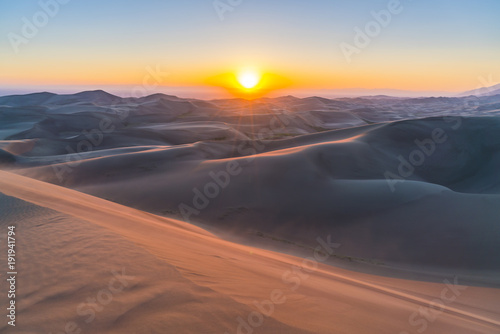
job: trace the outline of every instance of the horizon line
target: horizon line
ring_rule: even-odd
[[[477,95],[472,94],[468,95],[442,96],[428,96],[424,95],[420,96],[396,96],[384,94],[366,95],[339,96],[335,97],[327,97],[319,95],[310,95],[302,97],[291,94],[288,94],[276,96],[264,96],[256,98],[232,97],[222,98],[211,98],[207,99],[203,98],[183,97],[166,93],[167,92],[153,92],[149,94],[141,96],[125,96],[113,93],[103,89],[98,88],[96,89],[92,89],[79,91],[60,93],[46,90],[42,91],[31,91],[23,93],[0,95],[0,98],[12,96],[21,96],[37,94],[71,95],[75,95],[85,93],[98,92],[102,92],[119,98],[126,99],[130,98],[137,99],[145,98],[156,95],[161,95],[173,97],[181,99],[193,99],[210,101],[211,100],[245,100],[249,101],[267,99],[274,99],[286,97],[290,97],[300,99],[313,98],[338,99],[372,98],[377,97],[383,97],[399,99],[437,98],[464,98]],[[489,87],[483,87],[475,89],[478,90],[485,89]],[[406,92],[402,90],[396,90],[399,91]],[[371,90],[370,88],[365,90]]]

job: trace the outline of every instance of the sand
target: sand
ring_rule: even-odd
[[[19,232],[18,319],[16,332],[25,333],[199,333],[498,333],[500,329],[500,224],[500,183],[497,170],[500,163],[500,96],[449,98],[394,98],[381,96],[349,99],[304,98],[286,97],[248,101],[239,99],[205,101],[158,94],[138,99],[122,98],[100,91],[64,95],[46,93],[0,97],[0,207],[2,215],[0,236],[5,240],[6,226],[15,224]],[[13,332],[2,322],[0,332]],[[117,279],[123,271],[130,281]],[[128,284],[119,290],[118,281]]]
[[[254,302],[262,303],[274,296],[281,303],[264,309],[267,315],[249,317],[252,324],[263,324],[250,328],[257,333],[399,333],[403,331],[414,332],[426,323],[428,333],[496,333],[500,327],[498,308],[500,290],[480,287],[463,287],[455,301],[444,306],[444,310],[431,321],[418,315],[419,326],[409,324],[409,317],[441,294],[446,285],[385,278],[351,272],[318,263],[318,269],[303,265],[303,259],[232,243],[185,223],[152,215],[71,190],[0,171],[0,188],[5,195],[1,199],[2,208],[8,207],[7,216],[1,225],[16,224],[20,242],[17,247],[22,256],[19,277],[23,288],[19,297],[18,330],[29,333],[63,330],[67,322],[75,322],[83,331],[104,333],[238,333],[238,317],[245,319],[254,312],[261,312]],[[132,276],[129,284],[105,305],[100,305],[98,296],[107,303],[103,292],[113,277],[112,270]],[[95,298],[102,309],[89,324],[87,298]],[[294,266],[302,269],[295,275],[287,276]],[[281,279],[285,273],[290,281]],[[84,316],[77,314],[78,306]]]

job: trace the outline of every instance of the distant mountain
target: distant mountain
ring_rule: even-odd
[[[490,96],[500,94],[500,84],[495,85],[490,87],[486,87],[478,88],[474,90],[467,91],[458,95],[459,96],[468,96],[472,95],[479,96]]]
[[[117,100],[122,98],[119,97],[109,93],[102,90],[95,90],[91,91],[84,91],[73,95],[77,97],[88,101],[104,103],[116,101]]]
[[[487,96],[491,96],[500,94],[500,89],[495,89],[497,90],[494,90],[488,93]]]
[[[0,97],[0,105],[19,106],[35,106],[44,104],[48,100],[57,95],[52,93],[46,92],[40,92],[38,93],[34,93],[22,95],[14,95],[4,96]]]
[[[96,90],[94,91],[86,91],[74,94],[56,94],[47,92],[35,93],[24,95],[13,95],[0,97],[0,105],[17,106],[17,107],[24,106],[56,105],[66,105],[79,102],[82,102],[98,104],[112,104],[121,101],[122,98],[111,94],[101,90]]]

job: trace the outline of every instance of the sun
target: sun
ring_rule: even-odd
[[[273,92],[287,87],[292,84],[291,80],[279,74],[274,73],[265,68],[254,66],[244,67],[234,68],[224,73],[224,72],[205,79],[205,84],[211,86],[225,89],[231,95],[237,98],[251,100],[263,97]]]
[[[237,79],[240,85],[247,89],[252,89],[256,87],[259,83],[261,80],[261,75],[254,71],[248,70],[238,74]]]

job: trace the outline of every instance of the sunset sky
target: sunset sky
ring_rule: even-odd
[[[341,50],[341,43],[355,45],[355,27],[365,30],[365,25],[374,20],[372,12],[388,11],[390,1],[366,0],[347,1],[343,0],[245,0],[223,13],[215,9],[213,0],[153,0],[137,1],[115,0],[72,0],[59,6],[56,13],[43,25],[44,14],[38,1],[25,0],[21,1],[0,1],[0,96],[4,90],[21,88],[25,90],[59,86],[86,86],[100,88],[123,85],[161,84],[155,89],[169,93],[169,86],[191,86],[201,88],[219,84],[216,78],[250,68],[267,75],[276,85],[271,88],[285,88],[282,92],[298,90],[359,88],[451,92],[458,92],[477,88],[483,78],[493,78],[493,84],[500,80],[500,0],[469,1],[457,0],[401,0],[397,14],[391,14],[390,22],[371,38],[370,44],[358,49],[349,62]],[[33,24],[34,16],[43,24],[32,37],[26,38],[22,32],[27,20]],[[41,0],[49,4],[57,0]]]

